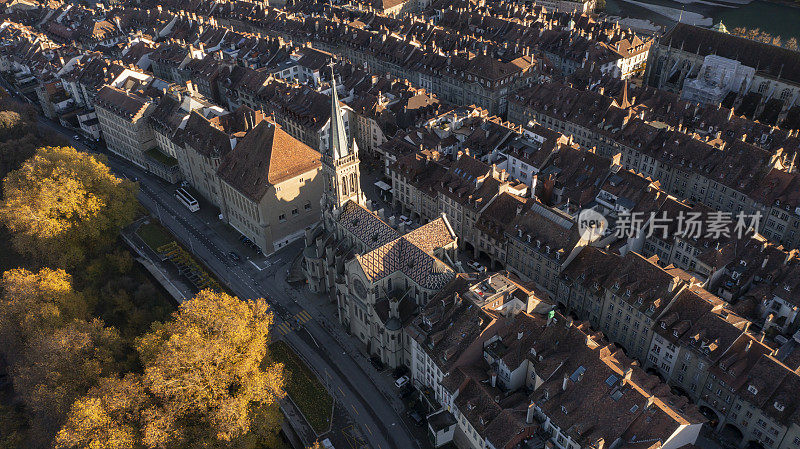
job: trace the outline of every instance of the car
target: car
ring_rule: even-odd
[[[241,258],[236,252],[232,251],[231,250],[228,254],[231,259],[235,261],[240,261],[241,259]]]
[[[480,273],[486,272],[486,268],[479,263],[475,261],[472,261],[467,264],[469,267],[476,271]]]
[[[399,378],[395,381],[395,385],[397,388],[401,388],[408,383],[410,379],[407,375],[406,375]]]
[[[424,424],[424,420],[422,416],[416,411],[410,411],[408,415],[417,426],[420,426]]]

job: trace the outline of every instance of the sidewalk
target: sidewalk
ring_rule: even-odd
[[[387,375],[377,372],[375,367],[370,362],[361,343],[353,337],[347,334],[346,330],[340,325],[336,313],[336,304],[331,302],[327,295],[316,295],[305,290],[303,285],[299,286],[300,291],[294,287],[284,284],[285,292],[307,308],[312,309],[319,318],[318,321],[323,328],[336,339],[338,343],[359,366],[375,385],[394,410],[401,414],[406,407],[398,395],[391,375]],[[312,299],[308,305],[308,299]]]
[[[424,448],[432,447],[426,436],[426,428],[413,426],[406,419],[406,407],[404,403],[399,397],[399,391],[394,385],[394,380],[389,369],[379,373],[371,363],[360,341],[349,335],[339,323],[336,313],[336,304],[329,301],[328,295],[315,295],[304,289],[304,285],[300,285],[299,290],[285,283],[284,288],[287,294],[299,300],[302,295],[306,301],[302,303],[315,317],[320,324],[337,342],[372,382],[386,401],[397,413],[400,417],[398,425],[405,427],[407,431],[416,437],[417,447]],[[395,424],[386,423],[389,429]]]

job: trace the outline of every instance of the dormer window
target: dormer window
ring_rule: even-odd
[[[673,336],[677,338],[678,337],[679,337],[677,330],[673,330]]]
[[[662,329],[666,329],[666,324],[663,320],[660,324],[660,325]]]
[[[631,291],[630,289],[626,289],[625,295],[627,296],[625,297],[630,297],[631,295]]]
[[[748,385],[747,390],[754,395],[757,395],[758,393],[758,389],[754,386],[751,384],[752,385]]]
[[[643,303],[643,298],[641,297],[640,296],[637,300],[637,304],[640,305],[644,304]]]
[[[654,312],[655,310],[655,305],[651,304],[649,308],[649,310],[650,312]]]
[[[568,412],[565,406],[562,405],[561,407],[561,411],[565,414],[568,414]]]
[[[775,401],[773,405],[776,410],[780,412],[783,412],[785,408],[786,407],[782,404],[776,401]]]

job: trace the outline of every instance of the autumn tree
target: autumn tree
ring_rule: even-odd
[[[62,270],[53,270],[45,268],[36,273],[23,269],[16,269],[5,272],[0,280],[0,338],[4,343],[0,348],[8,363],[12,365],[20,361],[27,341],[35,336],[49,334],[74,319],[81,319],[87,317],[87,305],[82,295],[73,290],[70,276]]]
[[[182,304],[170,321],[154,326],[152,331],[139,339],[138,349],[144,368],[141,376],[129,376],[122,381],[106,380],[88,396],[75,404],[65,425],[59,433],[57,445],[62,448],[85,447],[100,448],[111,447],[104,442],[108,437],[120,442],[120,447],[134,447],[138,443],[151,448],[250,448],[261,447],[275,437],[281,420],[276,406],[283,395],[283,366],[270,361],[267,352],[272,315],[263,299],[246,302],[222,293],[204,290],[193,299]],[[136,398],[120,398],[119,390],[135,394]]]
[[[38,261],[64,268],[77,267],[88,255],[97,254],[113,242],[121,228],[132,220],[136,209],[135,184],[115,177],[100,158],[79,152],[69,147],[42,147],[18,169],[8,174],[3,183],[5,199],[0,204],[0,220],[11,230],[14,247],[21,253]]]
[[[63,138],[51,131],[37,126],[37,114],[33,106],[18,102],[9,97],[0,98],[0,178],[5,177],[7,173],[20,167],[25,160],[32,156],[36,148],[43,146],[54,145],[64,142]]]
[[[84,296],[73,289],[71,277],[64,271],[45,268],[37,272],[17,268],[3,273],[0,283],[0,337],[4,343],[0,349],[7,362],[17,397],[25,407],[25,414],[31,428],[27,435],[33,447],[49,446],[66,417],[73,402],[84,395],[100,378],[114,373],[123,347],[120,338],[113,329],[106,328],[100,320],[88,321],[88,306]]]
[[[103,377],[113,374],[116,370],[116,361],[122,347],[119,337],[112,328],[106,328],[100,320],[85,321],[74,320],[50,334],[44,333],[31,339],[26,343],[24,359],[12,367],[12,377],[17,395],[22,401],[30,418],[32,427],[31,437],[37,447],[49,446],[56,433],[62,426],[74,401],[80,398]]]
[[[69,419],[57,436],[57,446],[63,448],[132,449],[141,446],[141,426],[143,422],[143,413],[149,405],[149,397],[145,391],[139,375],[130,373],[123,378],[112,377],[104,379],[83,398],[75,402],[72,408]]]

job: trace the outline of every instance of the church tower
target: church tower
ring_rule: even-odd
[[[324,184],[324,195],[322,201],[323,214],[339,208],[350,200],[365,205],[365,199],[360,188],[360,178],[358,148],[353,138],[348,141],[344,125],[343,112],[340,108],[333,67],[331,63],[331,72],[332,76],[331,85],[332,92],[331,94],[332,102],[329,135],[329,143],[327,151],[323,152],[322,161]]]

